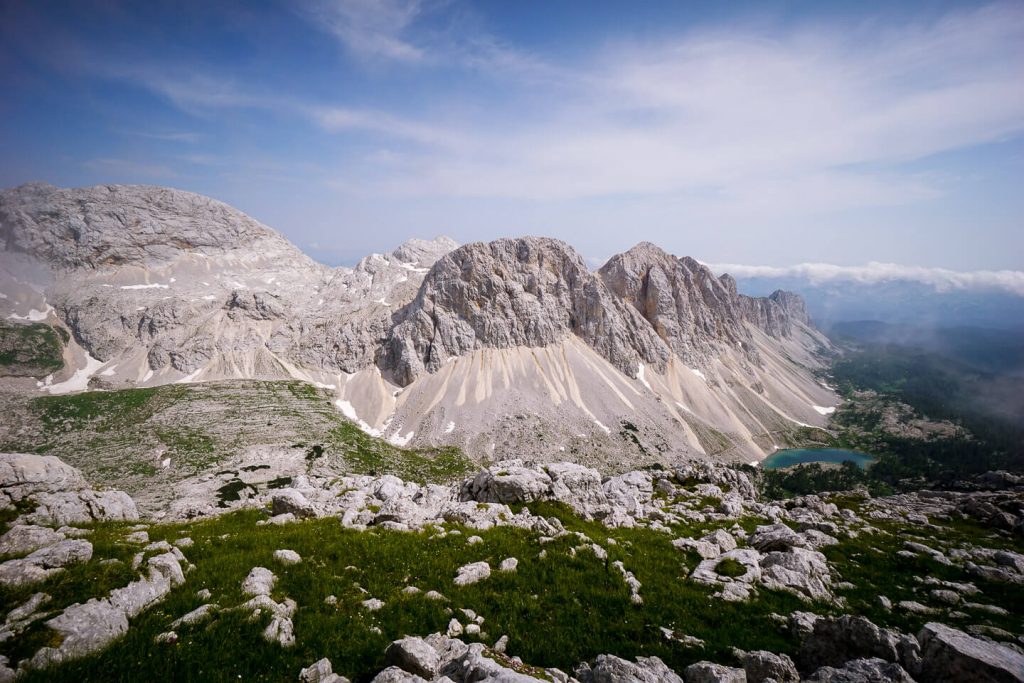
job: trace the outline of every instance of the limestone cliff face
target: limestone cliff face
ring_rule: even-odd
[[[606,287],[603,281],[587,270],[582,258],[566,243],[548,238],[518,238],[471,244],[455,250],[437,262],[426,277],[415,300],[399,313],[387,341],[381,365],[403,386],[424,372],[436,372],[447,360],[483,348],[539,347],[552,344],[571,334],[582,339],[616,367],[632,377],[640,361],[662,367],[669,352],[639,315]]]
[[[667,253],[655,245],[644,242],[624,253],[614,256],[600,269],[599,276],[608,288],[638,311],[674,353],[687,363],[701,365],[723,345],[740,346],[749,340],[749,334],[743,327],[743,313],[738,304],[736,292],[725,286],[704,266],[689,257],[678,258]]]

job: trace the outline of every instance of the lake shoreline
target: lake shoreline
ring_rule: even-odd
[[[835,448],[807,448],[805,449],[780,449],[772,453],[760,463],[760,467],[770,470],[785,469],[799,465],[817,463],[826,465],[830,464],[838,466],[847,461],[853,462],[863,469],[877,461],[876,457],[861,452]]]

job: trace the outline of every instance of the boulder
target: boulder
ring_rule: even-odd
[[[34,493],[44,493],[63,490],[75,490],[88,488],[88,483],[78,469],[66,464],[56,457],[44,455],[1,453],[0,458],[0,489],[8,499],[15,501],[25,498]]]
[[[722,554],[723,553],[736,549],[737,545],[735,537],[731,534],[723,529],[718,529],[702,537],[701,541],[714,544]]]
[[[283,647],[290,647],[295,644],[294,627],[293,623],[290,618],[277,615],[272,617],[271,621],[263,632],[263,638],[269,642],[276,643]]]
[[[897,662],[899,658],[899,637],[891,631],[877,626],[862,616],[844,615],[839,617],[820,617],[814,621],[812,631],[803,641],[798,657],[802,669],[806,671],[815,671],[822,667],[841,667],[851,660],[876,658],[889,662]]]
[[[577,672],[577,676],[585,683],[683,683],[683,679],[665,665],[663,661],[657,657],[638,657],[635,663],[612,655],[599,655],[590,669]]]
[[[243,593],[247,595],[258,596],[263,595],[268,596],[270,595],[277,578],[270,570],[262,567],[254,567],[243,582],[241,588]]]
[[[0,565],[0,585],[12,587],[16,587],[40,582],[57,573],[61,572],[66,566],[91,560],[93,549],[92,544],[83,540],[63,540],[55,544],[38,549],[24,558],[7,561]]]
[[[856,659],[848,661],[844,666],[839,668],[827,666],[819,669],[806,679],[806,683],[915,683],[914,679],[898,664],[874,658],[868,659]]]
[[[462,499],[483,502],[512,504],[513,503],[527,503],[549,497],[553,481],[548,474],[540,470],[523,466],[520,461],[502,461],[487,469],[481,471],[473,478],[464,482],[462,489]]]
[[[32,525],[22,525],[18,524],[11,527],[0,539],[0,555],[23,555],[66,539],[65,535],[47,527]]]
[[[23,516],[22,520],[39,524],[66,525],[90,523],[96,521],[134,521],[140,518],[135,504],[129,495],[121,491],[103,491],[82,490],[78,491],[62,491],[33,494],[32,499],[37,508],[32,512]]]
[[[770,552],[761,559],[762,583],[769,588],[787,591],[809,600],[832,600],[833,596],[830,589],[831,577],[825,556],[819,552],[798,547],[793,547],[787,552]]]
[[[69,607],[62,613],[46,622],[46,626],[58,633],[61,639],[59,647],[45,647],[36,652],[30,661],[31,668],[42,668],[69,659],[85,656],[101,649],[127,633],[129,626],[128,619],[124,611],[114,606],[107,600],[92,599],[83,604],[75,604]]]
[[[273,556],[275,560],[285,565],[293,565],[302,562],[301,557],[296,551],[285,549],[279,549],[274,552]]]
[[[484,655],[485,647],[479,643],[471,643],[463,654],[449,661],[443,665],[440,673],[456,681],[471,681],[476,682],[493,681],[493,683],[536,683],[537,679],[509,668]]]
[[[371,681],[371,683],[428,683],[427,679],[425,679],[417,675],[407,672],[396,666],[391,666],[378,673]]]
[[[1024,654],[1002,645],[972,637],[961,631],[938,623],[927,623],[918,634],[918,640],[921,646],[921,669],[918,677],[921,682],[942,681],[950,683],[1018,683],[1024,680]]]
[[[795,665],[791,658],[784,654],[780,655],[765,651],[744,652],[740,658],[748,683],[761,683],[769,679],[781,683],[799,683],[800,677]]]
[[[385,652],[385,664],[396,666],[407,672],[429,679],[435,678],[438,674],[440,667],[440,658],[436,650],[423,638],[415,637],[408,637],[392,642]]]
[[[805,539],[794,531],[787,525],[779,523],[757,527],[748,540],[749,545],[764,553],[775,551],[785,551],[795,547],[804,547],[806,543]]]
[[[455,585],[463,586],[478,582],[489,577],[491,573],[490,565],[484,561],[464,565],[457,570],[457,575],[454,580]]]
[[[329,659],[324,658],[305,668],[300,671],[299,678],[300,683],[349,683],[347,679],[332,672],[332,665]]]
[[[277,490],[271,499],[272,515],[277,516],[287,514],[291,514],[298,518],[309,518],[316,517],[316,512],[313,505],[304,494],[297,490],[290,488]]]
[[[747,678],[744,670],[725,666],[706,661],[691,664],[684,672],[685,683],[747,683]]]

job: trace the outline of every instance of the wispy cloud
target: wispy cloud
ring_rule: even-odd
[[[449,146],[458,143],[462,138],[445,127],[432,125],[379,111],[340,107],[306,107],[304,111],[319,125],[327,131],[357,131],[378,133],[393,139],[401,139],[435,146]]]
[[[770,34],[743,32],[692,34],[655,46],[620,47],[598,56],[577,74],[575,91],[553,93],[547,107],[504,125],[501,114],[464,131],[465,143],[456,157],[442,149],[414,156],[403,175],[391,174],[377,189],[383,193],[541,199],[690,193],[704,203],[761,209],[813,211],[820,207],[873,206],[912,202],[935,196],[940,190],[923,178],[890,172],[900,164],[947,151],[995,141],[1024,131],[1024,89],[1019,87],[1024,60],[1024,6],[1013,4],[957,13],[927,25],[912,25],[868,37],[839,27]]]
[[[186,131],[160,131],[156,130],[152,131],[138,130],[120,130],[115,132],[125,135],[167,142],[197,143],[204,137],[199,133]]]
[[[939,268],[929,268],[888,263],[872,262],[862,266],[843,266],[821,263],[806,263],[782,267],[733,264],[708,264],[715,273],[728,273],[739,278],[803,278],[814,284],[833,282],[854,282],[864,284],[875,284],[897,281],[914,282],[930,286],[939,292],[959,290],[994,290],[1024,296],[1024,271],[1000,270],[958,271]]]
[[[120,158],[95,158],[82,162],[82,166],[91,170],[100,172],[112,179],[126,180],[130,182],[135,179],[155,179],[159,180],[173,178],[178,175],[176,171],[167,165],[150,163]]]
[[[407,31],[424,9],[420,0],[310,0],[299,5],[299,9],[323,29],[332,34],[355,56],[363,58],[381,58],[403,62],[417,62],[424,58],[424,51],[408,39]]]

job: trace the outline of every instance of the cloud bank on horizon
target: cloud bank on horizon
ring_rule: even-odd
[[[1024,170],[1024,2],[806,5],[797,13],[791,3],[712,6],[651,2],[639,8],[597,1],[576,7],[458,0],[305,0],[294,3],[145,3],[40,1],[0,7],[0,83],[6,95],[0,110],[0,185],[43,179],[61,185],[140,181],[175,186],[221,198],[275,227],[321,260],[346,263],[417,234],[450,234],[462,242],[526,233],[559,236],[589,254],[618,252],[642,238],[709,261],[774,263],[895,261],[965,270],[1019,268],[1024,248],[1024,195],[1017,189]]]
[[[957,271],[946,269],[911,266],[889,263],[872,262],[862,266],[844,266],[822,263],[803,263],[784,267],[733,264],[705,264],[717,274],[727,273],[737,278],[801,278],[813,285],[837,282],[854,282],[860,284],[879,284],[891,282],[908,282],[926,285],[941,293],[956,291],[986,291],[999,292],[1024,297],[1024,271],[1007,270],[995,271]]]

